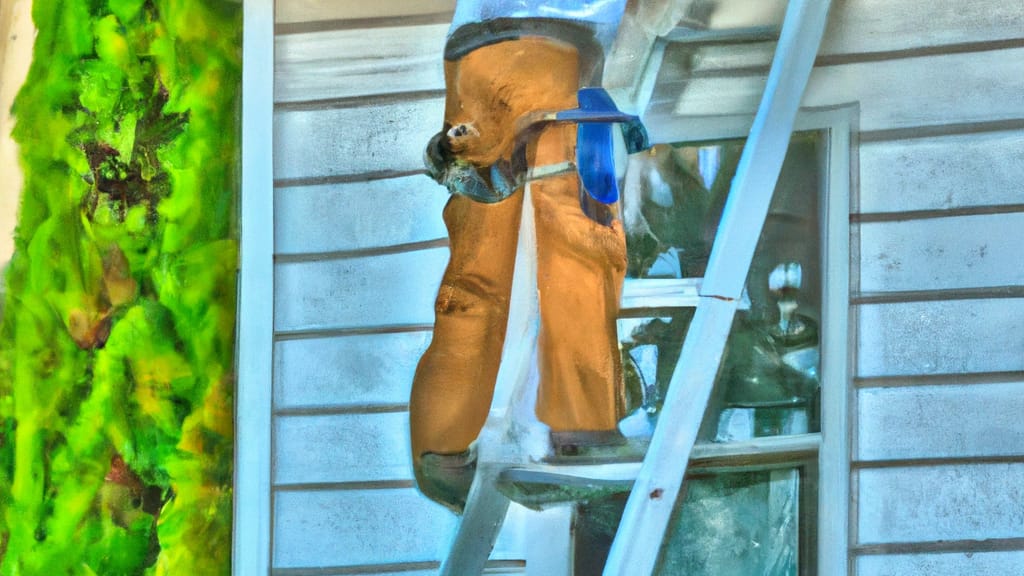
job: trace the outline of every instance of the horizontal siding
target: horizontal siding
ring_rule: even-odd
[[[973,0],[969,2],[942,2],[874,0],[844,0],[833,3],[821,53],[826,54],[888,51],[927,47],[938,47],[969,42],[989,42],[1024,37],[1024,10],[1013,3],[1000,0]]]
[[[439,90],[443,88],[442,53],[448,23],[408,25],[397,19],[392,26],[334,29],[277,36],[275,43],[275,100],[282,102],[337,98],[408,91]],[[935,5],[923,2],[895,3],[888,0],[857,0],[834,5],[820,55],[833,56],[1004,41],[1024,37],[1022,11],[1011,3],[988,0],[958,5]],[[393,1],[348,7],[338,2],[288,2],[278,9],[278,22],[394,16],[399,10]],[[767,66],[772,57],[773,43],[703,49],[694,69],[698,74],[721,70]],[[737,10],[721,10],[710,14],[709,27],[715,29],[756,24],[765,21],[780,21],[785,2],[760,3]],[[408,3],[400,8],[406,17],[447,13],[455,2],[436,1],[423,3]],[[691,70],[669,51],[662,77],[668,81]],[[926,27],[919,25],[924,19],[930,24]]]
[[[426,176],[417,174],[412,176],[349,183],[277,188],[275,192],[275,249],[278,254],[316,253],[355,250],[435,240],[447,235],[440,213],[449,196],[445,189]]]
[[[443,89],[443,50],[448,24],[431,24],[415,26],[399,26],[363,29],[336,30],[279,36],[275,40],[275,102],[303,101]]]
[[[923,49],[940,52],[943,47],[1000,42],[1024,38],[1024,13],[1019,6],[997,0],[973,0],[967,3],[895,2],[888,0],[844,0],[832,3],[827,27],[819,51],[822,56],[887,53]],[[786,3],[769,0],[730,0],[719,3],[722,8],[709,12],[707,28],[716,30],[772,24],[781,25]],[[720,59],[740,54],[743,60],[733,60],[733,67],[767,66],[773,56],[774,42],[750,45],[720,46],[702,50],[696,70],[707,64],[719,68]]]
[[[351,20],[404,17],[441,13],[450,13],[454,10],[455,0],[417,0],[413,2],[406,0],[376,0],[369,2],[362,0],[282,0],[275,4],[275,22],[279,24],[303,22]]]
[[[280,297],[276,302],[276,329],[281,332],[339,329],[373,330],[396,325],[429,325],[433,320],[432,301],[448,254],[445,248],[382,254],[379,249],[435,241],[446,236],[440,213],[448,195],[422,173],[422,149],[443,120],[441,99],[380,101],[378,95],[442,88],[441,52],[446,24],[407,26],[395,17],[451,13],[454,1],[352,3],[294,1],[278,4],[277,20],[289,34],[276,37],[275,100],[288,104],[275,111],[276,251],[280,257],[274,275]],[[411,480],[406,412],[357,413],[365,409],[389,409],[406,404],[416,362],[431,338],[428,331],[407,332],[279,339],[275,346],[275,482],[281,487],[356,483],[343,490],[278,490],[275,499],[274,566],[281,569],[365,567],[366,573],[437,573],[422,567],[446,556],[457,518],[413,489],[375,489],[373,483]],[[521,534],[510,539],[504,530],[492,558],[523,558]],[[392,21],[362,22],[356,30],[345,19],[396,18]],[[351,257],[319,259],[308,256],[334,253]],[[486,573],[522,573],[522,568],[511,567]],[[320,108],[307,102],[329,99],[332,105]],[[357,101],[336,102],[351,97],[367,97]]]
[[[356,566],[383,562],[394,563],[438,560],[442,558],[456,523],[456,517],[443,508],[424,499],[412,489],[393,490],[278,492],[275,499],[274,566],[280,568],[335,566]]]
[[[412,488],[326,491],[280,491],[275,494],[274,568],[320,568],[438,561],[446,556],[457,524],[457,517],[441,506],[427,500]],[[521,558],[522,541],[525,536],[521,522],[509,522],[501,531],[491,556],[492,560]],[[523,517],[530,513],[515,504],[509,515]]]
[[[828,106],[856,102],[860,103],[860,130],[870,131],[961,123],[993,121],[1021,118],[1024,107],[1024,48],[980,52],[944,54],[890,60],[861,62],[815,67],[802,102],[803,106]],[[656,90],[653,106],[659,110],[668,109],[681,116],[712,116],[726,114],[749,114],[756,110],[764,85],[765,73],[759,72],[749,76],[696,78],[685,84],[665,83]]]
[[[351,329],[400,325],[420,325],[433,323],[433,303],[448,256],[447,247],[392,254],[327,260],[279,263],[275,268],[275,329],[280,332],[332,329]]]
[[[860,176],[859,212],[868,213],[937,210],[1019,203],[1024,202],[1024,161],[1024,132],[996,132],[904,140],[862,143],[859,150]]]
[[[400,333],[343,336],[279,341],[275,345],[274,405],[277,410],[316,407],[349,407],[404,404],[408,402],[413,375],[420,356],[430,342],[431,333],[426,331]]]
[[[455,518],[411,489],[296,490],[297,485],[408,480],[406,413],[398,411],[406,401],[415,364],[429,340],[433,296],[448,253],[444,248],[388,254],[390,248],[443,238],[440,209],[447,197],[422,172],[422,147],[441,125],[443,109],[440,51],[447,25],[437,16],[451,12],[454,0],[427,0],[418,3],[291,0],[277,6],[276,72],[275,153],[277,282],[277,329],[280,333],[413,326],[414,332],[279,339],[275,346],[275,482],[293,487],[276,493],[274,561],[278,568],[433,562],[445,555]],[[827,35],[804,104],[817,107],[858,101],[860,130],[875,131],[1021,119],[1024,115],[1024,48],[1024,13],[1013,3],[986,0],[964,4],[851,0],[834,3]],[[857,459],[872,465],[854,472],[860,544],[1022,536],[1021,490],[1024,464],[969,464],[891,468],[878,467],[878,460],[1019,455],[1023,433],[1013,416],[1020,413],[1020,383],[982,383],[967,385],[862,388],[856,392]],[[1024,298],[857,305],[856,375],[862,378],[1024,370]],[[887,141],[869,138],[859,147],[860,191],[853,211],[867,214],[1021,204],[1023,138],[1020,133],[997,132]],[[969,289],[1024,282],[1024,269],[1014,257],[1022,216],[1011,213],[893,222],[863,222],[855,226],[861,260],[854,262],[860,293]],[[680,81],[688,66],[668,64],[653,100],[652,134],[664,134],[672,111],[684,115],[677,122],[717,122],[715,115],[754,112],[773,48],[766,44],[704,51],[692,81]],[[858,576],[929,574],[1014,574],[1022,559],[1018,551],[971,554],[862,555],[854,561]],[[435,572],[410,564],[411,574]]]
[[[865,292],[955,289],[1024,284],[1024,212],[1007,214],[981,215],[888,222],[865,223],[860,225],[860,290]]]
[[[860,101],[860,124],[861,130],[880,130],[1020,118],[1024,107],[1024,48],[823,67],[815,69],[804,103],[813,106]],[[371,107],[351,107],[316,109],[283,109],[275,113],[275,139],[290,144],[280,147],[275,157],[275,174],[278,179],[349,177],[366,173],[408,172],[422,169],[422,151],[429,138],[439,129],[443,115],[443,98],[439,97],[384,103]],[[673,121],[661,116],[652,117],[652,134],[666,139],[665,128],[692,120],[688,116],[754,112],[760,95],[764,79],[753,77],[707,78],[693,81],[681,95],[677,112],[680,116]]]
[[[275,418],[274,482],[279,485],[408,480],[413,479],[411,457],[409,451],[408,412],[386,413],[297,416],[279,416]]]
[[[1024,317],[1024,299],[1018,298],[961,300],[862,305],[858,307],[857,356],[856,376],[863,377],[1017,371],[1024,371],[1024,332],[1021,328]]]
[[[423,170],[423,151],[430,137],[442,127],[444,102],[441,97],[382,103],[362,106],[320,109],[288,109],[276,111],[274,117],[274,139],[281,144],[275,149],[274,170],[276,180],[319,178],[395,172],[404,173]]]
[[[406,92],[443,89],[443,50],[448,24],[431,24],[416,26],[399,26],[363,29],[337,30],[279,36],[275,39],[275,102],[303,101]]]
[[[856,563],[858,576],[936,576],[940,575],[957,576],[1020,576],[1024,570],[1024,551],[1011,551],[1007,552],[983,552],[865,556],[858,558]]]
[[[979,464],[900,468],[863,469],[858,472],[859,544],[932,542],[948,540],[981,540],[993,538],[1016,538],[1024,535],[1024,463],[1006,464]]]
[[[961,385],[955,386],[915,386],[899,388],[867,388],[858,391],[857,458],[862,461],[922,458],[953,458],[1016,455],[1024,455],[1024,385],[1023,381],[1010,383]]]

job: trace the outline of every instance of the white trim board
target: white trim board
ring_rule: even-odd
[[[240,260],[238,315],[237,383],[235,397],[235,456],[232,573],[236,576],[270,574],[271,532],[271,427],[273,332],[273,96],[273,30],[274,8],[272,0],[247,0],[244,4],[242,102],[242,151]]]

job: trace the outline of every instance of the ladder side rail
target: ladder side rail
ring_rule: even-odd
[[[604,570],[605,576],[653,573],[671,514],[677,499],[728,336],[791,135],[800,101],[813,67],[827,19],[830,0],[790,0],[762,100],[734,178],[702,287],[702,296],[671,379],[661,415],[623,515]]]
[[[547,451],[547,434],[537,435],[538,424],[533,413],[537,386],[536,349],[539,327],[539,303],[537,290],[536,235],[530,187],[528,182],[523,189],[523,206],[513,276],[505,340],[490,411],[476,442],[477,466],[472,485],[451,549],[440,570],[441,576],[462,576],[482,573],[505,518],[510,502],[496,487],[501,471],[511,465],[522,463],[531,457],[539,458]],[[521,423],[516,420],[528,413],[534,422]]]

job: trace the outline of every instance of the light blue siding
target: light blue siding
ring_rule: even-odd
[[[274,402],[277,410],[314,407],[329,407],[355,409],[366,406],[403,404],[408,402],[413,374],[419,357],[430,342],[431,334],[429,331],[325,337],[280,341],[275,344]]]
[[[860,225],[861,256],[860,287],[863,292],[951,289],[1017,285],[1024,284],[1024,212],[1006,214],[978,215],[890,222],[865,223]]]
[[[1002,298],[998,299],[970,299],[861,305],[859,309],[857,376],[864,377],[1014,371],[1024,371],[1024,298]]]
[[[1024,380],[1018,382],[959,385],[954,384],[860,389],[858,393],[857,459],[865,461],[916,458],[959,458],[977,456],[1024,456]]]
[[[434,318],[433,303],[449,255],[446,247],[402,253],[318,261],[278,263],[275,272],[276,291],[275,296],[276,330],[280,332],[325,329],[342,329],[431,324]]]
[[[278,416],[275,420],[275,469],[274,482],[278,485],[409,480],[413,478],[411,456],[409,452],[408,414],[404,411],[393,413],[347,414],[333,415],[298,415]]]
[[[863,469],[858,472],[859,544],[983,540],[997,538],[1024,538],[1024,463],[979,464]]]
[[[857,560],[857,571],[859,576],[926,576],[945,575],[968,576],[1019,576],[1024,565],[1024,551],[1010,551],[1008,552],[984,552],[890,555],[864,556]]]
[[[449,196],[446,189],[423,174],[350,183],[278,188],[275,192],[275,208],[279,215],[275,221],[275,249],[278,254],[300,254],[349,251],[436,240],[447,235],[440,213]]]
[[[429,138],[442,127],[444,100],[440,97],[389,102],[352,107],[279,110],[274,114],[274,139],[284,143],[275,150],[274,175],[276,180],[346,176],[352,177],[368,173],[423,171],[423,151]]]
[[[997,132],[863,143],[860,148],[860,212],[868,213],[955,209],[959,208],[1024,203],[1024,191],[1021,187],[1024,177],[1024,133],[1017,131]]]

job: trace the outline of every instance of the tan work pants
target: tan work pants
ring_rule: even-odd
[[[580,209],[580,181],[574,172],[532,182],[532,192],[536,224],[539,303],[540,307],[538,418],[555,431],[613,431],[623,410],[622,376],[616,329],[616,319],[626,262],[624,234],[619,220],[607,227],[588,218]],[[410,404],[413,459],[425,453],[453,454],[464,451],[477,436],[490,409],[505,333],[523,194],[519,191],[498,204],[482,204],[462,196],[453,196],[443,212],[450,237],[451,256],[437,298],[433,340],[417,367]],[[452,125],[471,123],[480,136],[460,144],[459,156],[483,166],[510,152],[515,119],[530,110],[575,108],[578,85],[578,58],[574,47],[544,38],[524,38],[478,48],[458,62],[446,62],[447,101],[446,121]],[[572,124],[548,127],[527,151],[531,167],[574,160],[576,129]]]

